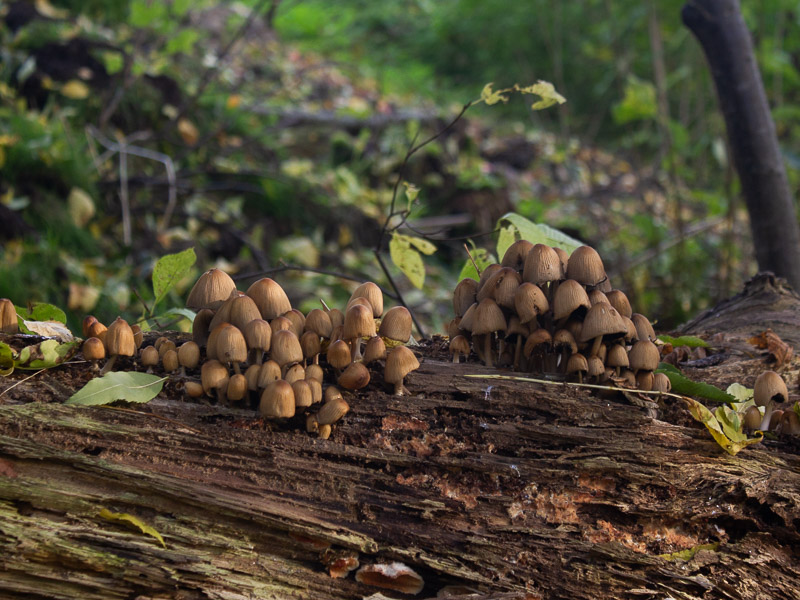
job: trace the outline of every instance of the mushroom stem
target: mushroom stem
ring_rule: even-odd
[[[599,351],[602,341],[602,335],[601,335],[594,338],[592,344],[591,351],[590,349],[589,357],[596,356],[598,355]]]
[[[109,358],[100,372],[100,376],[104,375],[108,372],[112,370],[117,357],[117,355],[114,355]]]
[[[759,430],[766,431],[769,429],[771,418],[775,405],[775,403],[770,399],[765,407],[765,411],[763,419],[760,424],[758,428]]]
[[[232,364],[235,374],[241,374],[241,370],[238,361],[233,361]]]
[[[218,399],[219,404],[227,404],[226,392],[227,386],[227,380],[225,385],[216,388]]]
[[[401,380],[395,383],[394,386],[394,395],[398,396],[402,396],[405,388],[404,387],[402,379]]]
[[[459,354],[458,352],[454,352],[452,362],[455,364],[459,364]]]
[[[520,361],[523,342],[522,337],[518,335],[517,340],[515,344],[514,356],[513,367],[514,370],[519,370]]]
[[[362,338],[358,337],[350,340],[350,344],[352,357],[352,361],[355,362],[361,360],[362,356],[360,347],[361,345],[361,339]]]
[[[491,338],[493,334],[489,333],[485,334],[484,349],[484,359],[486,366],[491,367],[493,366],[492,359],[492,353],[491,344],[492,340]]]

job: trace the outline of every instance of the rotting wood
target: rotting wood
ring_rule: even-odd
[[[498,372],[475,364],[452,365],[435,343],[422,347],[422,365],[407,382],[412,396],[396,397],[377,382],[351,400],[352,410],[328,440],[315,439],[297,428],[266,425],[251,411],[180,401],[168,385],[166,394],[134,412],[65,406],[56,402],[21,402],[19,395],[0,409],[0,598],[363,598],[377,591],[348,578],[330,578],[313,540],[328,542],[334,550],[357,554],[361,564],[399,560],[419,571],[427,585],[418,597],[431,598],[445,585],[457,584],[481,591],[481,598],[797,598],[800,575],[800,461],[797,440],[767,441],[731,457],[722,452],[702,426],[673,417],[684,413],[677,400],[662,400],[655,419],[622,396],[564,386],[467,378],[463,375]],[[167,549],[145,534],[99,517],[101,508],[133,515],[163,535]],[[689,561],[668,561],[658,555],[718,542],[717,550],[701,550]],[[705,371],[735,364],[735,356]],[[57,397],[61,384],[42,393]]]

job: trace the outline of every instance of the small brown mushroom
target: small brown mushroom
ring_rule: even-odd
[[[283,380],[278,380],[269,384],[262,393],[259,408],[260,414],[266,418],[274,418],[281,419],[290,418],[295,415],[295,402],[294,393],[291,385]]]
[[[756,405],[765,408],[764,416],[758,429],[767,430],[770,426],[772,416],[776,403],[781,403],[788,400],[788,390],[784,380],[780,375],[773,371],[769,370],[762,373],[757,377],[754,387],[754,394],[753,398]]]
[[[398,342],[407,343],[411,335],[412,325],[412,316],[408,309],[404,306],[395,306],[387,311],[382,320],[379,328],[378,335]]]
[[[411,568],[400,562],[382,563],[362,566],[356,573],[355,579],[362,584],[388,589],[405,594],[415,595],[422,591],[424,584],[422,577]]]
[[[216,310],[229,298],[231,294],[236,288],[232,278],[223,271],[215,268],[207,271],[200,277],[194,285],[187,298],[186,306],[191,309],[198,310],[205,308]]]
[[[466,338],[462,334],[450,339],[449,346],[449,350],[453,357],[452,362],[455,363],[459,363],[459,356],[464,356],[465,359],[470,355],[470,345]]]
[[[186,374],[186,369],[195,369],[199,363],[200,355],[200,350],[198,345],[193,341],[187,341],[180,346],[177,351],[177,355],[181,370],[180,375],[185,378]]]
[[[204,392],[209,396],[213,397],[214,392],[216,392],[218,402],[222,403],[226,403],[226,391],[229,378],[229,373],[223,364],[215,359],[204,362],[201,368],[201,381]]]
[[[392,349],[387,358],[385,370],[385,381],[394,385],[394,395],[401,396],[406,390],[403,382],[405,377],[412,371],[419,368],[419,363],[414,353],[405,346],[399,346]]]
[[[133,356],[135,352],[135,344],[132,330],[126,321],[119,317],[109,326],[106,332],[104,343],[107,353],[110,357],[101,371],[101,376],[113,369],[117,356]]]
[[[96,371],[100,368],[97,363],[105,358],[105,348],[103,342],[99,339],[94,337],[90,337],[83,342],[82,351],[84,358],[92,364],[92,370]],[[156,359],[158,358],[156,352]]]

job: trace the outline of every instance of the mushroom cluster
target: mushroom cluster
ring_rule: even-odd
[[[384,378],[397,395],[405,392],[403,381],[407,374],[420,366],[413,352],[404,345],[411,337],[412,316],[405,307],[399,306],[384,312],[383,293],[374,282],[363,283],[353,293],[345,309],[314,309],[306,314],[292,307],[288,297],[279,284],[270,278],[259,279],[244,292],[238,291],[230,276],[218,269],[210,269],[199,278],[188,296],[187,307],[196,311],[193,327],[193,344],[205,350],[206,360],[201,363],[201,383],[185,382],[186,392],[191,396],[207,395],[221,402],[242,402],[257,405],[261,416],[271,419],[288,419],[305,412],[307,430],[327,439],[331,426],[348,412],[349,406],[339,389],[354,391],[366,387],[371,379],[369,365],[384,363]]]
[[[118,356],[133,357],[142,344],[143,338],[143,332],[138,325],[131,326],[120,316],[107,327],[93,316],[89,315],[83,319],[82,330],[84,339],[82,350],[85,359],[92,364],[92,369],[102,375],[113,369]],[[106,358],[104,366],[101,370],[98,363]]]
[[[783,408],[788,402],[788,389],[784,380],[778,373],[769,370],[760,374],[757,378],[754,386],[753,395],[754,405],[749,406],[740,416],[744,429],[753,430],[773,431],[780,434],[795,435],[800,435],[800,411],[794,406]],[[764,409],[763,416],[759,407]]]
[[[611,382],[644,390],[669,391],[669,380],[665,375],[654,373],[660,357],[653,328],[646,316],[633,312],[626,294],[610,285],[601,257],[592,247],[580,246],[570,256],[562,249],[520,240],[510,246],[499,264],[491,264],[480,275],[479,280],[463,279],[455,288],[453,298],[455,317],[447,326],[453,363],[473,351],[488,366],[502,366],[533,373],[561,373],[578,381]]]

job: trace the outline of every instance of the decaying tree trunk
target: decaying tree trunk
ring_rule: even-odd
[[[800,588],[800,443],[791,439],[769,440],[729,457],[685,412],[679,399],[651,400],[553,384],[466,377],[499,372],[473,364],[450,365],[436,343],[422,347],[422,367],[407,382],[411,397],[391,397],[375,372],[368,390],[352,399],[352,410],[328,440],[315,439],[291,424],[275,427],[257,420],[251,411],[182,401],[170,385],[162,396],[132,412],[109,408],[74,408],[59,403],[85,374],[71,379],[39,375],[0,397],[0,493],[0,598],[166,599],[363,598],[381,591],[348,577],[332,578],[325,564],[355,558],[362,564],[401,561],[418,572],[426,583],[418,598],[432,598],[447,585],[465,586],[480,593],[465,598],[797,599]],[[135,517],[164,536],[165,549],[152,537],[100,515],[103,508]],[[734,358],[742,384],[752,384],[753,368],[763,368],[760,356]],[[689,560],[659,556],[689,549],[697,551]],[[795,327],[800,319],[800,302],[793,296]],[[38,389],[38,402],[20,403]]]
[[[700,42],[708,61],[725,121],[735,166],[740,180],[749,215],[757,262],[761,271],[772,271],[788,280],[793,287],[800,289],[800,233],[783,160],[749,32],[742,16],[738,0],[688,0],[682,10],[683,21]]]

